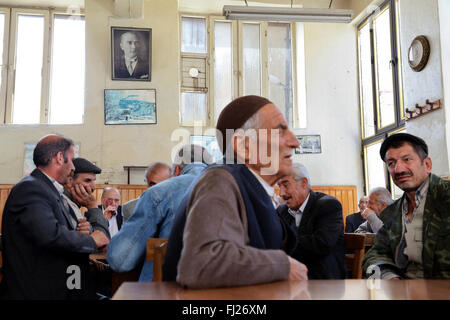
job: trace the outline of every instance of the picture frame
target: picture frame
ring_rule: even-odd
[[[190,138],[190,144],[197,144],[203,146],[210,154],[215,162],[217,162],[223,158],[223,155],[221,151],[215,136],[195,135],[191,135]]]
[[[299,142],[299,147],[295,149],[295,154],[316,154],[321,153],[322,148],[321,147],[321,139],[320,135],[296,135],[296,137]]]
[[[152,29],[146,28],[111,27],[111,62],[112,80],[139,81],[151,81],[152,39]],[[131,66],[127,64],[131,62]]]
[[[157,124],[156,93],[156,89],[104,89],[104,102],[105,108],[104,112],[105,116],[105,125],[138,124]]]

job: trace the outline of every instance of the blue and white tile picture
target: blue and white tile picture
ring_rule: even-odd
[[[105,89],[105,124],[156,124],[156,90],[154,89],[117,90],[109,89]]]

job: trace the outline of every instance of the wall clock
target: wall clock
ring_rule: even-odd
[[[428,40],[425,36],[421,35],[416,37],[412,42],[409,48],[408,53],[408,62],[410,66],[414,71],[418,72],[422,70],[427,64],[430,52],[430,48]]]

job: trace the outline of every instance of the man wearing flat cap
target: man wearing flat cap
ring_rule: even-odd
[[[168,281],[175,281],[190,288],[207,288],[251,285],[289,279],[307,279],[307,269],[305,265],[290,257],[282,249],[286,249],[287,229],[281,222],[275,210],[273,186],[277,180],[291,172],[292,168],[291,154],[298,145],[295,135],[290,131],[283,115],[277,107],[267,99],[257,96],[245,96],[234,100],[226,106],[219,116],[217,124],[216,137],[224,155],[224,164],[211,165],[190,186],[178,209],[169,238],[163,269],[163,280]]]
[[[384,141],[380,149],[380,156],[387,166],[390,174],[395,184],[404,191],[404,195],[381,212],[380,217],[384,225],[378,232],[373,246],[366,254],[363,261],[363,271],[368,277],[372,274],[379,275],[383,279],[450,279],[450,181],[431,174],[432,162],[428,154],[428,146],[421,138],[405,133],[399,133],[390,136]]]
[[[76,230],[81,233],[89,234],[96,230],[100,230],[101,231],[110,238],[107,221],[104,217],[101,210],[97,205],[97,201],[95,195],[95,188],[96,174],[101,174],[101,169],[88,160],[79,157],[73,160],[73,162],[75,169],[72,177],[70,177],[64,187],[63,197],[71,208],[74,214],[71,218],[73,219],[73,223],[77,226]],[[85,207],[88,209],[83,216],[80,209],[81,207]]]

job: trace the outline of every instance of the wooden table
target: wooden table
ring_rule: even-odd
[[[112,300],[450,300],[450,280],[360,280],[348,279],[346,280],[318,280],[296,281],[283,281],[259,285],[203,290],[183,289],[174,282],[124,282],[114,296]]]

